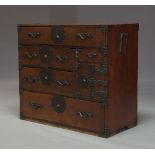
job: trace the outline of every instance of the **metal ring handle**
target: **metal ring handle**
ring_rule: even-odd
[[[92,37],[90,33],[84,32],[79,32],[78,34],[77,32],[77,37],[82,40],[85,40]]]
[[[35,76],[27,76],[29,77],[25,77],[25,78],[28,82],[32,84],[36,82],[36,81],[40,79],[39,77]]]
[[[30,105],[32,109],[37,110],[43,108],[43,105],[42,105],[38,103],[33,102],[29,102],[29,106]]]
[[[68,57],[64,55],[56,55],[56,59],[59,61],[64,61],[68,59]]]
[[[66,80],[57,80],[56,83],[60,86],[66,86],[70,85],[70,82]]]
[[[97,56],[97,54],[92,52],[88,52],[90,53],[87,53],[87,55],[89,58],[93,58]]]
[[[42,35],[41,34],[40,32],[39,32],[28,32],[28,36],[34,39]]]
[[[39,54],[31,52],[27,52],[24,54],[27,58],[32,59],[38,56],[39,56]]]
[[[79,117],[84,118],[91,118],[93,115],[91,112],[79,111],[78,110],[77,114]]]

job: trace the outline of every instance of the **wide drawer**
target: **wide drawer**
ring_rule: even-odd
[[[104,32],[105,29],[106,31],[106,27],[100,27],[80,26],[52,26],[38,27],[40,26],[32,27],[26,27],[23,26],[19,27],[19,40],[21,44],[44,44],[59,45],[63,45],[82,46],[103,46],[104,43],[106,39]]]
[[[107,89],[108,81],[107,77],[101,77],[103,78],[98,80],[92,77],[89,77],[89,75],[86,76],[85,74],[78,75],[76,72],[60,71],[47,68],[36,68],[22,67],[22,68],[20,72],[20,83],[22,84],[22,88],[25,90],[39,92],[51,94],[58,94],[75,98],[77,98],[94,101],[95,100],[99,101],[106,102],[107,94]]]
[[[41,45],[43,46],[22,46],[19,51],[19,59],[20,59],[22,64],[24,65],[43,66],[49,66],[56,69],[59,69],[72,71],[76,69],[76,62],[78,61],[82,62],[97,63],[101,63],[103,62],[105,57],[106,57],[103,52],[100,48],[83,48],[79,49],[66,47],[56,47]]]
[[[55,96],[51,95],[35,93],[28,92],[24,91],[23,95],[21,97],[21,113],[24,118],[37,119],[35,120],[46,121],[56,123],[64,125],[71,127],[74,127],[96,132],[101,132],[104,126],[104,108],[98,103],[86,101],[72,99],[70,98],[65,98],[62,96],[55,95]]]

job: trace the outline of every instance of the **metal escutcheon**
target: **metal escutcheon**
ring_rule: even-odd
[[[60,113],[64,112],[66,108],[66,105],[64,97],[60,95],[55,95],[52,101],[52,106],[55,112]]]
[[[52,29],[52,38],[54,42],[54,43],[58,44],[62,44],[64,41],[65,37],[64,32],[64,28],[61,26],[54,26]]]
[[[52,75],[51,77],[52,74],[50,69],[43,69],[40,74],[40,79],[43,84],[47,85],[51,84],[52,80]]]
[[[47,64],[51,62],[52,60],[52,54],[50,53],[52,53],[49,48],[48,46],[45,46],[41,47],[41,61],[45,64]]]

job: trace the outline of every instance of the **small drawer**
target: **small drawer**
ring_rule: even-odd
[[[76,100],[71,98],[67,98],[62,96],[56,95],[51,95],[35,93],[28,92],[24,91],[23,95],[21,97],[21,112],[23,117],[24,115],[24,118],[28,118],[48,122],[60,124],[65,125],[69,127],[74,127],[96,132],[101,132],[103,128],[104,124],[104,108],[98,103],[88,101]]]
[[[49,46],[23,46],[20,48],[19,55],[19,59],[20,59],[22,64],[25,65],[29,65],[37,67],[39,66],[46,67],[50,67],[56,69],[71,71],[75,70],[75,53],[72,49],[68,48],[57,48]]]
[[[20,73],[20,81],[22,84],[22,88],[26,90],[49,93],[59,94],[73,97],[76,89],[75,75],[74,72],[58,71],[50,69],[33,68],[23,67]]]
[[[51,38],[51,27],[25,27],[19,26],[18,30],[19,36],[19,43],[22,44],[31,44],[29,45],[36,44],[50,44],[52,43]]]
[[[81,73],[79,74],[85,76],[89,78],[93,78],[97,80],[101,80],[107,77],[108,77],[108,72],[109,68],[108,64],[107,59],[104,59],[106,60],[101,63],[88,63],[82,62],[78,64],[77,68],[77,72]]]
[[[98,47],[103,46],[104,42],[106,45],[107,40],[106,35],[104,31],[107,29],[99,26],[98,27],[84,26],[44,26],[46,27],[40,26],[30,26],[26,27],[22,26],[19,26],[19,40],[20,44],[42,44],[61,45],[65,45],[80,46],[91,47],[93,46]]]

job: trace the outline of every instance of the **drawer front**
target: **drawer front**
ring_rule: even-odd
[[[79,63],[80,62],[88,62],[89,64],[92,63],[103,63],[106,56],[103,54],[101,49],[93,48],[74,49],[70,48],[66,48],[58,47],[59,48],[48,46],[23,46],[20,48],[19,55],[19,59],[20,59],[22,64],[24,65],[41,66],[45,67],[47,66],[51,67],[55,69],[66,70],[71,71],[75,71],[76,63],[78,58]],[[76,52],[78,52],[78,55],[76,55]],[[86,68],[84,69],[88,70],[88,68]]]
[[[19,30],[19,39],[22,45],[23,44],[43,44],[62,45],[82,46],[102,46],[104,43],[106,38],[104,34],[104,30],[106,30],[102,27],[93,27],[81,26],[77,27],[71,26],[51,26],[47,27],[20,27]]]
[[[36,119],[44,121],[52,122],[69,126],[88,130],[92,131],[99,132],[102,130],[104,123],[104,108],[99,105],[98,103],[86,101],[79,100],[75,100],[70,98],[65,98],[62,96],[55,95],[55,96],[44,94],[33,93],[24,91],[24,92],[21,98],[21,111],[23,116],[29,118]]]
[[[59,94],[72,97],[74,96],[75,88],[75,76],[73,72],[59,71],[49,69],[33,68],[23,67],[21,71],[20,81],[22,84],[22,88],[26,90],[35,91],[46,93],[52,93]]]
[[[20,48],[19,56],[22,64],[25,65],[39,66],[46,67],[51,67],[55,69],[58,69],[71,71],[75,70],[75,55],[74,51],[69,48],[56,48],[48,46],[24,46]]]

